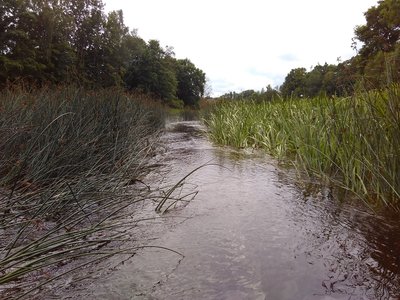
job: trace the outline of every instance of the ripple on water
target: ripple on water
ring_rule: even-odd
[[[167,147],[161,156],[169,172],[163,183],[173,183],[199,165],[210,162],[219,164],[201,169],[190,177],[191,188],[198,187],[199,193],[195,200],[183,209],[174,211],[174,215],[191,217],[181,224],[165,223],[165,229],[152,244],[174,249],[185,255],[184,259],[173,253],[154,249],[143,249],[127,263],[108,275],[102,280],[94,282],[81,293],[88,299],[322,299],[400,299],[399,265],[400,239],[399,221],[373,215],[360,205],[336,201],[329,190],[320,187],[320,193],[308,193],[292,184],[290,172],[277,167],[273,161],[258,153],[236,151],[228,148],[215,147],[206,140],[203,127],[197,122],[170,123],[163,139]]]

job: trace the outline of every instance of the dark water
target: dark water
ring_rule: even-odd
[[[184,258],[171,252],[154,248],[145,248],[123,265],[89,285],[72,297],[86,299],[347,299],[400,299],[400,228],[398,219],[374,215],[362,206],[335,200],[329,190],[321,188],[313,192],[294,186],[291,171],[281,169],[269,158],[261,154],[213,146],[206,138],[201,125],[194,121],[182,121],[169,124],[164,139],[166,147],[160,158],[168,175],[164,180],[165,184],[175,182],[199,165],[210,162],[218,164],[200,169],[187,180],[186,190],[199,190],[197,197],[184,208],[177,208],[168,213],[161,230],[154,234],[155,238],[149,244],[170,248],[183,254]]]

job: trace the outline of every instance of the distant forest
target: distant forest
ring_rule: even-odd
[[[372,7],[365,12],[366,24],[356,27],[352,47],[357,51],[357,55],[346,61],[338,60],[338,64],[318,64],[309,71],[305,68],[297,68],[291,70],[280,87],[273,88],[268,86],[260,91],[248,90],[238,93],[233,92],[225,94],[222,98],[244,99],[248,98],[271,99],[279,94],[285,98],[290,97],[314,97],[319,95],[338,96],[344,96],[353,94],[355,90],[362,89],[366,90],[383,88],[389,84],[400,82],[400,0],[384,0],[378,2],[377,6]],[[357,49],[357,41],[361,43],[361,48]]]
[[[122,86],[130,90],[139,90],[165,102],[176,106],[195,105],[203,95],[206,81],[205,73],[199,69],[188,59],[175,59],[172,47],[162,48],[157,40],[145,41],[137,35],[136,31],[131,31],[124,23],[122,10],[105,14],[103,0],[1,0],[0,5],[0,87],[22,82],[34,86],[41,86],[51,84],[76,84],[90,88]]]
[[[105,14],[103,0],[1,0],[0,5],[0,88],[12,84],[21,82],[39,86],[51,84],[76,84],[91,88],[120,86],[132,91],[144,92],[173,106],[181,107],[185,105],[195,106],[204,94],[206,83],[205,73],[194,65],[189,59],[176,59],[172,47],[162,48],[157,40],[144,41],[135,30],[130,31],[124,23],[122,10]],[[366,24],[356,27],[353,46],[357,53],[353,58],[333,64],[316,65],[309,71],[305,68],[298,68],[291,70],[280,87],[268,86],[260,91],[249,90],[238,93],[233,92],[223,95],[224,98],[250,98],[271,99],[279,94],[284,97],[313,97],[318,95],[341,96],[350,95],[360,88],[373,89],[384,87],[388,84],[400,81],[400,0],[383,0],[365,12]],[[361,48],[357,49],[357,42],[361,42]]]

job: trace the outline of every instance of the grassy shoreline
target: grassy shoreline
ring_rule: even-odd
[[[268,153],[280,159],[289,160],[297,167],[314,176],[318,176],[350,191],[371,205],[383,205],[399,210],[400,190],[400,113],[400,86],[394,85],[386,90],[360,94],[353,97],[332,99],[325,97],[310,99],[296,99],[257,103],[253,101],[224,101],[216,105],[212,113],[207,116],[205,121],[210,130],[210,137],[216,143],[240,148],[245,147],[262,148]]]
[[[138,95],[132,99],[117,89],[90,91],[71,86],[67,87],[27,90],[19,87],[3,90],[0,96],[0,132],[2,137],[0,144],[0,297],[17,298],[29,294],[49,281],[74,271],[74,268],[85,268],[88,263],[95,262],[113,255],[135,253],[137,246],[126,249],[114,246],[124,241],[132,239],[128,229],[135,227],[138,221],[132,217],[125,219],[120,216],[132,212],[131,207],[152,197],[146,185],[140,184],[140,180],[148,171],[147,161],[154,149],[153,143],[163,125],[164,119],[161,110],[151,109],[145,106]],[[61,268],[68,262],[87,257],[82,266],[76,265],[72,268]]]

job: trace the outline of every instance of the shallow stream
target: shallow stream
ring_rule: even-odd
[[[170,248],[183,254],[184,258],[170,251],[154,248],[145,248],[115,270],[102,277],[71,297],[77,299],[246,299],[400,299],[400,220],[372,213],[362,205],[336,200],[327,188],[306,189],[296,186],[292,170],[279,167],[273,160],[261,153],[214,146],[208,141],[204,132],[205,128],[197,121],[176,121],[168,124],[163,140],[166,146],[160,157],[164,169],[169,172],[163,183],[174,183],[198,166],[208,163],[217,164],[203,167],[188,178],[186,186],[199,192],[195,199],[184,207],[173,208],[159,230],[148,244]]]

